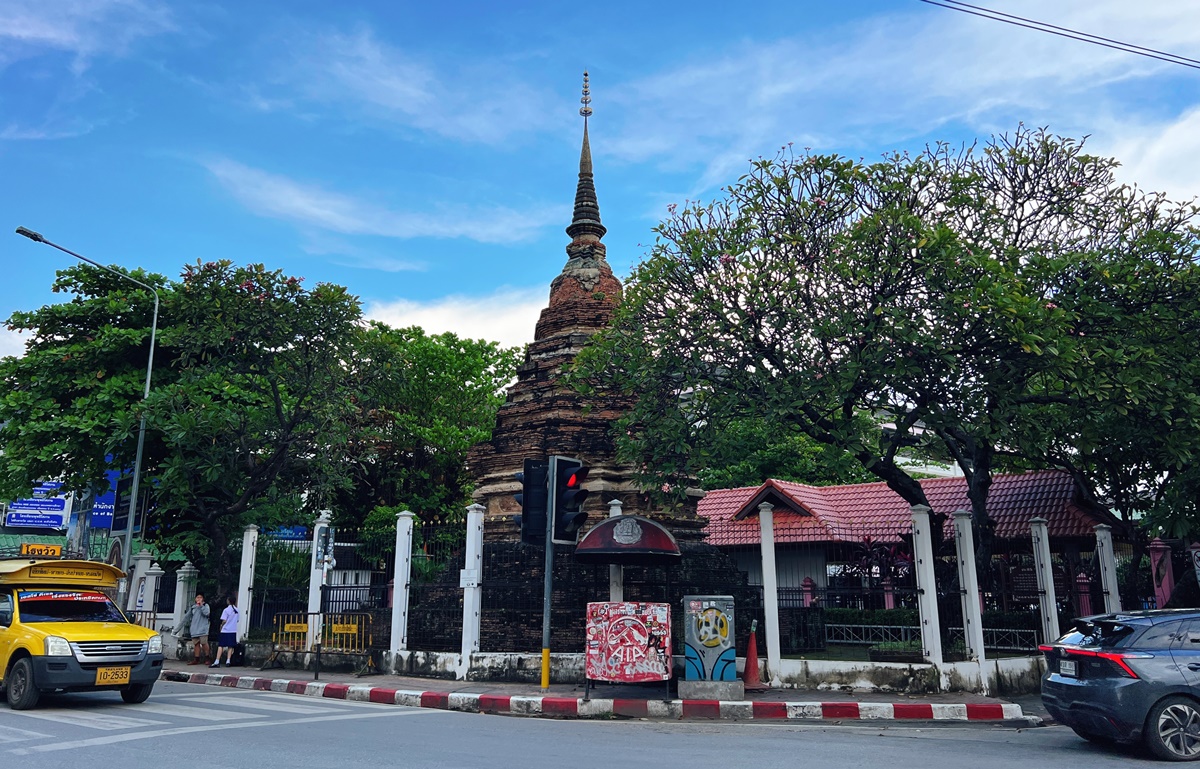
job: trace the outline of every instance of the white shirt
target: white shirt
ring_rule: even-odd
[[[222,622],[221,627],[221,632],[236,632],[237,628],[238,613],[237,609],[232,605],[228,605],[223,611],[221,617]]]

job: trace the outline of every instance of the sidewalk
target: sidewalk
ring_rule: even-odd
[[[300,695],[472,712],[563,718],[648,718],[663,719],[794,720],[840,722],[851,720],[970,722],[1028,727],[1042,723],[1037,714],[1026,712],[1021,703],[1033,703],[1034,698],[1022,697],[1019,702],[966,693],[917,695],[871,692],[833,692],[791,689],[771,689],[747,693],[745,701],[665,699],[665,685],[594,685],[589,700],[584,700],[583,684],[554,684],[544,693],[537,684],[463,681],[384,675],[357,677],[350,673],[322,672],[315,682],[311,670],[261,670],[250,668],[209,669],[168,661],[162,676],[164,680],[291,693]]]

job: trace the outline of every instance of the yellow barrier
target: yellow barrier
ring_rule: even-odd
[[[366,653],[370,648],[372,639],[371,630],[371,616],[366,613],[339,613],[323,615],[321,641],[323,651],[328,651],[355,654]]]
[[[275,651],[284,650],[302,651],[308,649],[308,637],[310,626],[310,616],[306,613],[279,613],[274,616],[274,627],[271,640]],[[315,617],[320,615],[311,615]]]

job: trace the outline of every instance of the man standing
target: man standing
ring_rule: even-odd
[[[210,607],[205,601],[205,596],[201,593],[197,593],[194,606],[192,610],[189,630],[194,641],[193,648],[193,660],[188,664],[204,664],[207,660],[210,650],[208,643],[208,636],[210,629]]]

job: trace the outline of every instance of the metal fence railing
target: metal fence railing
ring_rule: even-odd
[[[920,628],[912,626],[864,625],[825,624],[826,643],[839,644],[862,645],[873,645],[883,643],[907,642],[921,639]]]

